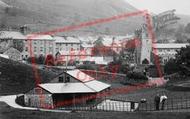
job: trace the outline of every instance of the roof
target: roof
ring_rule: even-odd
[[[77,80],[81,81],[77,83],[51,83],[39,84],[39,87],[43,88],[43,89],[48,91],[49,92],[53,94],[53,93],[57,94],[72,93],[96,93],[106,89],[110,87],[111,85],[98,81],[88,75],[77,69],[73,70],[67,71],[67,75],[68,74],[73,77]]]
[[[94,44],[91,44],[83,43],[80,45],[84,48],[93,48],[94,46]]]
[[[96,93],[106,89],[110,87],[110,85],[103,83],[99,81],[93,80],[95,81],[91,81],[86,83],[80,83],[82,82],[78,83],[52,83],[40,84],[39,86],[44,89],[53,94],[61,94],[76,93]]]
[[[14,54],[15,52],[20,54],[21,52],[15,48],[13,47],[8,48],[4,53],[6,55],[7,52],[11,52],[15,51]]]
[[[53,38],[55,38],[55,43],[75,43],[79,44],[80,42],[80,40],[76,38],[72,37],[61,37],[57,36]]]
[[[73,70],[71,70],[67,71],[67,74],[71,75],[73,77],[78,80],[82,82],[86,82],[90,81],[95,80],[94,78],[77,69]]]
[[[98,38],[98,36],[79,36],[78,39],[82,42],[93,42],[97,40]]]
[[[56,94],[65,93],[94,93],[95,91],[89,88],[82,83],[48,83],[46,84],[40,84],[39,86],[51,93],[58,93]]]
[[[9,56],[4,54],[0,54],[0,57],[7,59],[9,59]]]
[[[31,39],[38,40],[54,40],[54,38],[50,35],[37,35],[29,34],[25,36],[29,38]]]
[[[15,31],[0,31],[0,39],[10,39],[8,38],[13,39],[26,39],[26,36],[19,32]]]
[[[80,59],[80,61],[91,61],[92,62],[93,61],[97,64],[102,64],[106,65],[110,62],[105,61],[104,58],[105,57],[88,57]]]
[[[59,51],[60,55],[65,56],[91,56],[92,54],[92,52],[88,50],[84,49],[85,50],[70,50],[66,51],[66,50]]]
[[[96,80],[91,81],[84,83],[89,87],[93,89],[97,92],[99,92],[110,87],[110,85]]]
[[[153,48],[161,49],[164,48],[172,49],[173,48],[178,49],[184,47],[185,47],[190,44],[185,43],[187,44],[181,43],[174,43],[162,44],[156,43],[158,44],[153,44]]]

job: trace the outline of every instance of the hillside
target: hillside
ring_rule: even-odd
[[[1,71],[0,80],[0,95],[7,94],[15,94],[22,93],[26,92],[31,89],[35,86],[35,79],[32,68],[31,66],[17,62],[6,59],[0,57],[0,73]],[[39,75],[41,82],[49,82],[52,78],[56,76],[54,73],[48,72],[49,71],[38,70]]]
[[[19,26],[26,24],[30,27],[31,31],[44,31],[51,30],[57,28],[62,28],[66,26],[72,25],[96,19],[110,17],[115,15],[137,11],[138,10],[129,4],[124,0],[67,0],[56,0],[56,2],[52,0],[0,0],[3,3],[10,6],[12,6],[5,9],[3,13],[1,13],[1,27],[6,27],[10,26],[15,28],[19,28]],[[133,32],[142,22],[142,17],[134,17],[125,20],[117,21],[111,23],[100,25],[95,26],[97,27],[90,27],[81,29],[71,33],[63,33],[66,34],[71,34],[75,33],[84,35],[92,32],[95,34],[119,34],[124,35],[124,34]]]
[[[178,22],[185,25],[189,23],[190,23],[190,15],[185,15],[179,14],[178,16],[182,19]]]

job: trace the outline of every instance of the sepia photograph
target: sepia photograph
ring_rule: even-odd
[[[93,0],[0,0],[0,119],[190,119],[190,0]]]

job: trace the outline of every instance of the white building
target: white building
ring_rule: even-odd
[[[161,58],[161,62],[164,63],[168,62],[169,59],[174,58],[175,58],[175,56],[178,50],[179,50],[183,47],[185,47],[190,44],[175,43],[162,44],[156,43],[158,44],[153,44],[153,53],[157,53],[155,54],[157,55]]]
[[[80,50],[80,40],[76,38],[72,37],[60,37],[56,36],[55,38],[54,36],[56,47],[56,53],[60,51],[69,51],[73,50],[78,51]]]
[[[20,46],[22,45],[22,41],[26,39],[26,35],[25,37],[22,33],[15,31],[0,31],[0,52],[3,53],[10,48],[14,46],[12,45],[20,45]]]
[[[28,37],[24,40],[24,51],[22,53],[22,57],[23,59],[27,59],[29,57],[34,57],[32,56],[39,57],[41,55],[45,56],[45,57],[50,54],[54,56],[55,56],[55,40],[52,36],[48,35],[41,35],[32,37],[34,36],[30,34],[26,36]],[[30,51],[31,49],[31,53]]]
[[[58,51],[56,54],[56,60],[58,64],[65,64],[71,61],[80,61],[87,58],[91,58],[92,57],[91,53],[90,53],[85,50],[72,50],[68,51],[62,50],[63,51]]]
[[[147,38],[143,38],[145,39],[142,39],[141,44],[140,48],[141,46],[141,54],[140,61],[142,64],[143,60],[147,59],[150,63],[152,48],[152,40]]]

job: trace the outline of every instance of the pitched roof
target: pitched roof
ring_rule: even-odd
[[[26,35],[25,37],[22,33],[15,31],[0,31],[0,39],[10,39],[8,38],[13,39],[26,39]]]
[[[76,38],[72,37],[65,37],[67,38],[63,37],[61,37],[57,36],[53,38],[55,38],[55,43],[75,43],[79,44],[80,42],[80,40]]]
[[[0,54],[0,57],[7,59],[9,59],[9,56],[4,54]]]
[[[60,55],[65,56],[91,56],[92,54],[90,50],[83,49],[85,50],[67,50],[69,51],[63,50],[59,51]]]
[[[96,80],[94,80],[92,81],[86,82],[85,84],[89,87],[96,91],[97,92],[99,92],[103,90],[108,88],[109,86],[110,88],[110,85]]]
[[[73,77],[77,80],[81,81],[77,83],[51,83],[39,84],[39,88],[40,87],[46,90],[51,93],[61,94],[62,92],[62,94],[67,93],[96,93],[106,89],[110,87],[111,85],[98,81],[88,75],[77,69],[73,70],[72,70],[65,72],[68,74]]]
[[[104,57],[100,57],[102,56],[98,57],[88,57],[80,59],[80,61],[91,61],[92,62],[93,61],[97,64],[101,64],[106,65],[110,62],[104,60]]]
[[[48,83],[46,84],[40,84],[39,86],[51,93],[58,93],[56,94],[65,93],[94,93],[95,91],[89,88],[82,83]]]
[[[73,70],[71,70],[67,71],[67,74],[71,75],[71,76],[80,81],[84,83],[85,82],[91,81],[96,79],[94,79],[94,78],[77,69]]]
[[[110,85],[103,83],[99,81],[93,80],[95,81],[91,81],[86,83],[79,82],[81,83],[52,83],[40,84],[39,86],[44,89],[51,93],[58,94],[76,93],[96,93],[106,89],[110,87]]]
[[[36,36],[32,34],[28,34],[27,36],[26,34],[26,37],[31,39],[38,40],[54,40],[54,38],[50,35],[36,35]]]
[[[158,43],[157,44],[153,44],[153,48],[161,49],[162,48],[169,48],[167,49],[175,48],[179,49],[180,48],[185,47],[190,44],[184,43],[170,43],[166,44]]]

